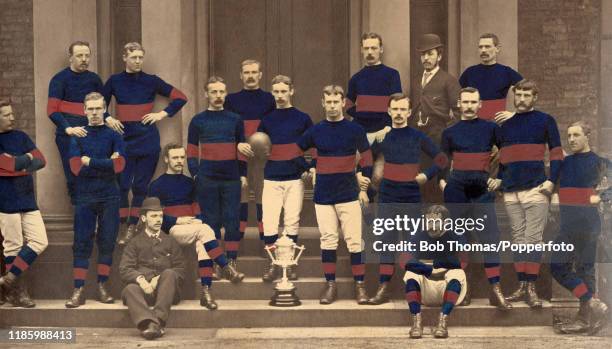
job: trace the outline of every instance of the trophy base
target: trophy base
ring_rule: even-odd
[[[289,307],[298,306],[302,304],[298,297],[295,293],[295,289],[291,290],[276,290],[269,303],[270,306],[285,307]]]

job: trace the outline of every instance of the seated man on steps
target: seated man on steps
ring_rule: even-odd
[[[181,245],[187,245],[195,242],[199,272],[202,288],[200,305],[212,310],[217,309],[217,305],[210,292],[212,282],[214,261],[218,269],[217,275],[223,275],[229,280],[235,283],[241,281],[245,275],[236,271],[228,262],[223,251],[215,237],[215,233],[207,224],[203,223],[199,205],[195,200],[196,188],[193,179],[183,174],[183,170],[186,159],[186,150],[182,145],[175,143],[169,143],[164,147],[163,159],[167,166],[166,173],[160,176],[150,184],[148,196],[159,198],[163,207],[163,218],[162,231],[170,235]]]
[[[120,271],[121,279],[127,284],[122,293],[123,302],[127,305],[130,316],[144,338],[151,340],[163,335],[166,322],[169,316],[171,305],[179,303],[180,297],[180,289],[184,276],[184,260],[181,248],[176,240],[161,232],[163,213],[159,198],[148,198],[143,201],[140,219],[144,227],[144,232],[131,239],[125,248],[120,264]],[[153,309],[149,309],[149,305],[154,305]]]
[[[449,211],[442,205],[433,205],[426,209],[424,215],[427,221],[426,226],[427,232],[420,232],[415,236],[416,242],[426,241],[430,244],[440,243],[444,245],[444,251],[433,252],[425,251],[420,251],[409,257],[405,264],[406,272],[404,278],[406,285],[406,297],[412,317],[412,326],[409,333],[410,338],[421,338],[423,333],[421,314],[421,305],[434,306],[442,306],[437,326],[432,331],[435,338],[444,338],[448,337],[447,323],[448,317],[455,305],[461,303],[467,291],[466,274],[462,268],[465,264],[458,256],[448,251],[448,241],[455,241],[462,242],[464,236],[449,232],[445,232],[442,223],[450,216]]]

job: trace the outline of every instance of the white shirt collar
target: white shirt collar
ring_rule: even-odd
[[[157,234],[154,233],[149,231],[148,229],[145,229],[145,233],[151,238],[160,239],[160,232],[157,232]]]
[[[426,81],[425,79],[425,75],[426,71],[423,72],[423,76],[422,79],[423,85],[425,85],[431,81],[431,80],[440,69],[440,67],[439,65],[437,66],[429,72],[430,74],[427,79]]]

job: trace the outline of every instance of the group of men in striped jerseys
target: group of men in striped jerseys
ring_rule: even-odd
[[[97,275],[99,300],[104,303],[115,302],[107,288],[115,242],[128,245],[120,268],[123,280],[134,285],[124,291],[123,296],[137,325],[148,339],[162,335],[174,292],[166,295],[157,312],[143,314],[142,299],[160,285],[173,285],[181,277],[162,273],[174,263],[168,258],[176,248],[171,244],[195,245],[202,288],[200,305],[212,310],[218,308],[210,290],[214,277],[240,282],[244,277],[235,263],[248,218],[248,187],[255,190],[260,238],[273,252],[283,211],[283,234],[297,242],[305,181],[313,181],[316,218],[321,235],[321,259],[326,282],[319,303],[332,304],[337,298],[336,267],[339,232],[344,236],[349,252],[357,304],[378,305],[389,301],[396,256],[380,256],[378,289],[372,298],[366,293],[362,217],[370,201],[386,204],[433,204],[423,212],[432,217],[457,217],[485,213],[493,223],[474,237],[484,243],[500,241],[494,205],[497,190],[502,190],[515,244],[540,245],[556,183],[563,213],[559,242],[575,243],[577,262],[566,254],[552,256],[552,275],[581,300],[577,319],[560,327],[563,333],[597,332],[605,322],[608,307],[595,296],[594,255],[599,228],[596,203],[609,202],[609,192],[599,194],[593,190],[612,167],[589,149],[590,126],[583,121],[571,124],[567,133],[572,154],[565,159],[555,118],[534,108],[539,94],[536,84],[496,60],[501,46],[495,34],[482,34],[478,44],[481,63],[468,68],[458,80],[440,68],[444,46],[436,34],[425,34],[417,44],[424,70],[421,81],[413,81],[410,96],[403,94],[398,71],[382,63],[383,43],[379,34],[367,33],[360,38],[364,67],[350,78],[347,92],[337,84],[324,87],[321,101],[326,118],[314,126],[311,117],[293,106],[294,83],[290,77],[278,74],[271,80],[271,93],[261,90],[262,66],[256,60],[245,60],[241,67],[242,90],[229,95],[223,78],[211,76],[204,87],[209,107],[190,120],[186,147],[170,142],[161,153],[167,171],[151,183],[161,152],[158,122],[177,113],[187,102],[186,95],[160,78],[142,71],[146,49],[134,42],[124,45],[125,71],[111,76],[104,85],[96,74],[87,70],[92,52],[87,42],[77,41],[69,46],[69,66],[51,78],[47,111],[56,128],[56,140],[75,214],[73,254],[74,291],[65,306],[72,309],[85,303],[84,287],[95,238],[98,244]],[[45,165],[44,157],[25,133],[15,130],[11,102],[1,101],[0,110],[0,220],[7,273],[0,280],[3,299],[16,306],[35,306],[20,282],[22,274],[47,246],[46,231],[34,199],[32,173]],[[403,256],[399,266],[405,270],[406,297],[412,317],[411,338],[422,337],[421,304],[442,306],[434,337],[448,337],[447,320],[454,306],[468,295],[464,255],[419,253]],[[520,288],[505,298],[500,287],[500,254],[485,253],[484,268],[491,287],[493,306],[509,311],[514,301],[525,300],[533,309],[543,306],[535,288],[542,256],[538,253],[513,255]],[[247,139],[256,132],[265,133],[271,139],[261,183],[255,151]],[[457,233],[434,228],[416,235],[428,241],[463,239]],[[270,283],[280,272],[272,262],[263,272],[262,280]],[[152,109],[157,94],[170,98],[168,106],[157,113]],[[159,230],[173,237],[172,244],[159,236]],[[114,116],[107,109],[114,96],[116,104]],[[147,256],[145,273],[136,264]],[[289,279],[298,279],[296,269],[288,269]],[[545,172],[545,153],[549,154],[550,170]],[[144,232],[135,240],[138,223]],[[506,104],[514,104],[515,112],[507,111]],[[224,228],[224,249],[219,245]],[[303,154],[313,152],[309,162]],[[186,164],[192,177],[184,174]]]

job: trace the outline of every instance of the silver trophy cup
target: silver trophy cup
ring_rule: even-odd
[[[271,306],[286,307],[302,305],[295,291],[297,287],[287,278],[287,268],[290,266],[297,266],[299,258],[305,249],[305,246],[299,246],[286,236],[284,235],[275,242],[275,253],[273,254],[270,247],[266,246],[265,248],[272,261],[272,263],[282,268],[282,278],[276,285],[274,289],[274,293],[269,303]],[[295,250],[299,250],[297,257],[295,254]]]

